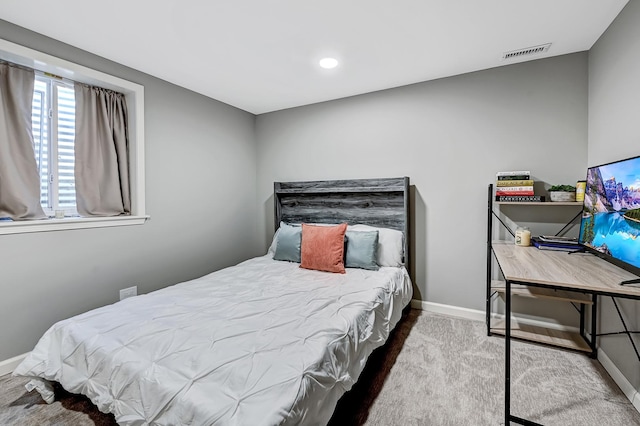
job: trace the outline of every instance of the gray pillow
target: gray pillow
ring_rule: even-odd
[[[345,267],[350,268],[358,268],[370,270],[378,270],[379,266],[376,261],[379,235],[378,230],[374,231],[367,231],[363,232],[349,231],[346,232],[346,246]]]
[[[275,253],[273,259],[278,260],[301,263],[301,232],[302,230],[300,226],[293,226],[282,223],[279,229],[277,243]]]

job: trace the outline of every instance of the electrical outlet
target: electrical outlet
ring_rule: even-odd
[[[133,286],[128,288],[122,289],[119,292],[120,300],[121,300],[138,295],[137,294],[137,286]]]

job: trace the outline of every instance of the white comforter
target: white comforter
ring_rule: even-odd
[[[15,371],[14,375],[33,376],[30,387],[38,389],[50,403],[52,395],[47,393],[48,381],[57,381],[70,392],[86,394],[102,412],[113,412],[119,424],[207,425],[214,424],[244,425],[327,424],[340,396],[352,387],[362,370],[369,354],[384,343],[412,295],[411,284],[405,268],[382,268],[376,272],[350,268],[345,275],[299,269],[297,264],[275,261],[268,255],[190,281],[103,307],[55,324],[44,335],[35,348]]]

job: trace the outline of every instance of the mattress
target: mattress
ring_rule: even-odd
[[[101,411],[113,413],[118,423],[124,425],[160,424],[165,425],[230,425],[327,424],[340,396],[352,387],[360,374],[370,353],[383,344],[411,298],[412,286],[405,268],[382,267],[379,271],[348,269],[345,275],[300,269],[298,264],[276,261],[267,254],[199,278],[93,310],[55,324],[43,336],[34,349],[15,371],[13,375],[30,376],[29,389],[37,389],[49,403],[53,400],[50,382],[58,382],[70,392],[87,395]]]

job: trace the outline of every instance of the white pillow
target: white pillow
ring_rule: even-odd
[[[277,240],[280,229],[280,226],[276,231],[273,237],[272,242],[268,249],[267,254],[271,254],[273,256],[275,253],[277,245]],[[282,227],[282,222],[281,225]]]
[[[384,266],[398,267],[403,266],[403,256],[404,246],[403,233],[397,230],[386,228],[380,228],[367,225],[358,224],[348,226],[347,231],[367,231],[378,230],[379,236],[377,254],[377,265]]]

